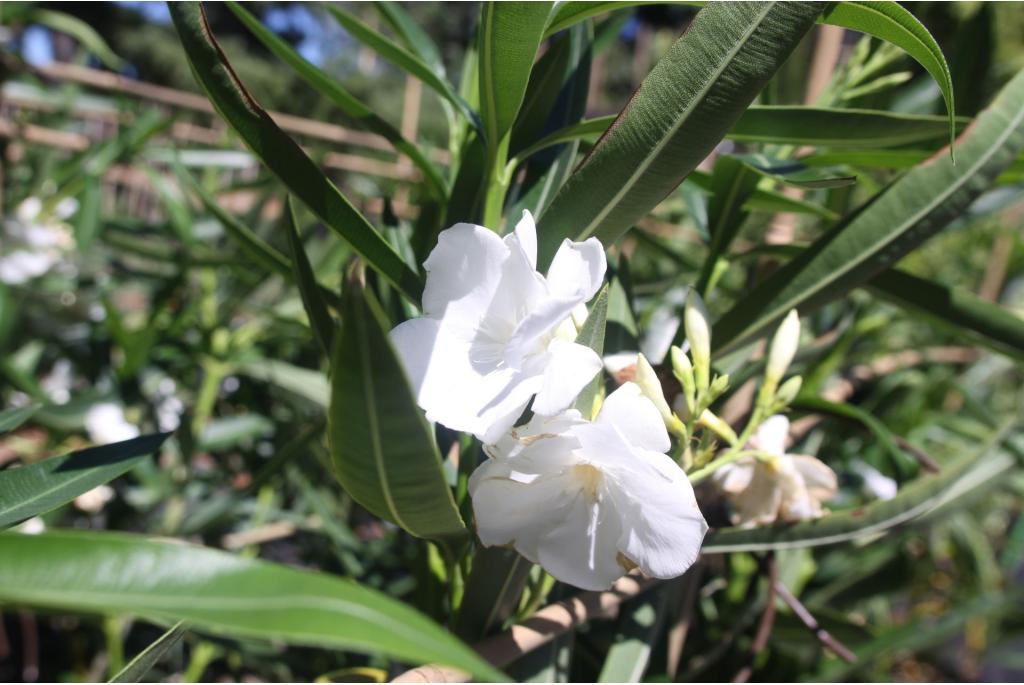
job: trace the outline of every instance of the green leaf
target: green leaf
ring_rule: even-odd
[[[603,354],[606,326],[608,312],[609,286],[605,285],[597,295],[585,321],[578,333],[575,342],[590,348],[596,352],[600,358]],[[592,415],[595,399],[603,383],[603,370],[580,392],[573,406],[587,418]]]
[[[396,35],[407,49],[421,59],[434,73],[443,78],[446,72],[441,54],[436,44],[424,30],[402,7],[400,3],[375,1],[374,7],[389,27]]]
[[[127,130],[105,142],[92,147],[60,168],[56,173],[45,179],[46,183],[56,185],[60,190],[46,198],[44,210],[52,209],[61,198],[75,196],[97,178],[101,178],[108,168],[117,162],[130,156],[140,149],[155,135],[161,132],[171,124],[171,120],[158,110],[149,110],[139,115]]]
[[[477,677],[501,682],[503,675],[423,615],[393,599],[345,579],[225,553],[182,542],[159,542],[128,534],[75,531],[54,531],[32,536],[7,533],[0,535],[0,601],[17,605],[105,614],[126,613],[175,621],[184,619],[192,628],[238,638],[249,638],[378,654],[418,663],[441,663],[465,670]]]
[[[272,384],[325,408],[329,405],[330,388],[327,377],[319,371],[301,367],[283,361],[272,359],[261,359],[257,361],[245,362],[237,365],[236,370],[243,375]]]
[[[1024,97],[1024,70],[1005,86],[994,102],[959,139],[960,158],[957,164],[939,154],[905,174],[878,198],[833,228],[737,303],[715,324],[713,339],[721,353],[749,341],[778,321],[793,307],[804,314],[862,284],[934,235],[966,209],[1016,158],[1024,146],[1024,109],[1019,105]]]
[[[479,128],[479,118],[462,97],[458,95],[450,83],[438,72],[417,56],[376,31],[348,12],[332,4],[322,5],[352,36],[378,53],[381,57],[420,80],[459,110],[473,126]]]
[[[468,643],[475,643],[508,620],[518,606],[522,592],[533,564],[513,550],[500,547],[479,548],[473,557],[472,567],[467,578],[461,603],[453,632]]]
[[[889,456],[896,472],[904,472],[909,464],[910,459],[898,445],[892,432],[877,418],[869,412],[857,406],[847,403],[829,401],[820,397],[806,396],[800,396],[792,403],[795,409],[826,414],[850,420],[859,423],[871,432]]]
[[[269,30],[255,17],[237,2],[229,1],[226,5],[242,22],[273,54],[286,63],[308,83],[338,106],[359,127],[384,137],[400,152],[406,155],[424,175],[433,194],[439,199],[446,196],[445,182],[437,166],[430,161],[417,145],[404,138],[399,130],[375,113],[364,103],[354,96],[320,68],[310,63],[285,41]]]
[[[115,71],[120,70],[126,62],[116,55],[104,39],[93,27],[74,16],[64,13],[33,7],[27,17],[27,21],[38,23],[59,32],[67,34],[79,42],[84,49],[96,57],[107,67]]]
[[[925,27],[908,11],[895,2],[850,1],[833,3],[825,7],[820,22],[851,29],[877,37],[900,47],[926,69],[939,85],[949,116],[950,141],[955,135],[954,97],[952,79],[949,68],[939,46]],[[606,12],[631,6],[648,4],[649,0],[629,0],[624,2],[617,1],[587,2],[574,1],[561,3],[553,15],[544,35],[550,35],[586,18]],[[675,4],[702,5],[706,3],[690,1]]]
[[[325,354],[329,357],[332,349],[335,322],[331,317],[320,285],[317,280],[299,233],[295,215],[295,209],[289,197],[286,204],[283,218],[291,252],[294,277],[313,332]]]
[[[122,475],[158,450],[170,433],[163,433],[144,436],[125,441],[78,451],[64,456],[48,458],[33,464],[0,472],[0,528],[6,528],[18,522],[49,511],[69,502],[79,495]]]
[[[708,226],[711,242],[696,285],[697,290],[706,296],[709,283],[719,260],[726,253],[746,218],[745,203],[755,190],[760,177],[749,165],[734,157],[726,155],[716,159],[711,178],[712,197],[708,205]]]
[[[733,528],[716,529],[708,532],[701,550],[706,554],[732,552],[759,552],[836,544],[877,535],[895,527],[918,519],[940,506],[952,495],[958,495],[975,484],[970,476],[974,470],[983,466],[988,454],[1003,442],[1016,426],[1011,422],[998,430],[991,440],[974,453],[965,455],[952,463],[944,465],[940,474],[921,477],[902,489],[894,499],[876,501],[866,506],[843,512],[835,512],[817,520],[793,524],[780,524],[749,529]]]
[[[14,430],[31,418],[34,413],[40,408],[40,405],[31,405],[26,407],[10,408],[0,412],[0,435]]]
[[[565,236],[579,241],[594,235],[608,246],[670,193],[717,145],[810,28],[823,6],[816,3],[713,3],[702,9],[687,31],[660,60],[589,156],[563,187],[539,222],[539,264],[546,265]]]
[[[179,643],[186,631],[186,627],[183,621],[179,621],[139,654],[120,671],[107,682],[114,683],[137,683],[143,680],[156,663],[172,648]]]
[[[833,220],[839,218],[837,214],[826,207],[804,200],[798,200],[787,196],[780,192],[764,190],[759,188],[754,190],[744,205],[747,210],[773,213],[782,212],[789,212],[801,214],[812,214],[828,220]],[[694,171],[687,178],[686,183],[713,194],[711,174],[700,171]]]
[[[1024,319],[993,303],[981,299],[964,289],[945,286],[893,268],[874,277],[867,284],[870,291],[880,297],[951,330],[960,335],[967,334],[982,344],[1001,353],[1024,359]]]
[[[565,127],[568,123],[578,121],[584,115],[589,91],[589,80],[593,41],[592,30],[588,23],[574,27],[555,39],[533,69],[521,112],[512,133],[510,150],[515,151],[541,136],[544,132]],[[571,141],[559,149],[551,149],[528,160],[524,180],[516,187],[517,195],[507,216],[521,216],[523,209],[528,209],[535,215],[540,215],[570,174],[577,161],[579,141]],[[509,162],[514,168],[518,160]]]
[[[955,103],[951,73],[941,50],[928,31],[909,11],[895,2],[884,2],[860,0],[833,3],[821,17],[825,23],[852,29],[880,38],[900,47],[925,68],[938,84],[948,111],[951,158],[953,153],[953,141],[956,135]]]
[[[430,428],[418,406],[400,360],[388,337],[388,327],[373,295],[353,281],[346,286],[342,306],[341,328],[335,338],[331,375],[331,396],[328,431],[335,472],[346,491],[368,510],[419,537],[442,539],[461,537],[465,529],[444,474],[441,458]]]
[[[823,147],[843,147],[853,150],[864,148],[872,155],[879,148],[894,147],[940,141],[947,133],[947,119],[940,116],[894,113],[879,110],[830,108],[780,105],[753,105],[744,112],[725,136],[735,142]],[[548,134],[518,153],[517,158],[524,159],[550,146],[576,140],[593,142],[606,132],[617,117],[610,115],[584,120]],[[881,154],[914,155],[914,163],[931,155],[931,151],[916,152],[890,151]],[[955,121],[958,132],[964,130],[971,120],[961,116]]]
[[[551,6],[550,2],[509,3],[501,2],[483,2],[478,32],[479,60],[479,84],[481,111],[487,145],[493,156],[509,132],[522,104],[542,34]]]
[[[597,680],[602,683],[636,683],[641,682],[662,625],[666,608],[666,588],[662,587],[634,599],[621,608],[613,642],[609,648]]]
[[[231,68],[214,37],[201,4],[196,2],[179,2],[168,6],[194,75],[220,114],[250,148],[294,195],[300,199],[323,221],[362,256],[366,263],[411,300],[417,301],[422,290],[423,279],[407,265],[389,244],[348,201],[298,145],[279,128],[265,111],[245,89]]]

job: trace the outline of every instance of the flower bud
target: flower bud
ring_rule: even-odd
[[[790,310],[773,337],[769,351],[765,375],[766,383],[773,386],[777,385],[786,372],[796,353],[800,337],[800,322],[796,310]]]
[[[637,356],[635,378],[634,382],[639,386],[644,396],[648,398],[655,405],[669,429],[674,430],[679,421],[674,415],[665,398],[661,383],[655,371],[642,353]]]
[[[698,390],[705,390],[708,386],[710,371],[710,352],[711,332],[708,312],[700,296],[695,289],[691,289],[687,298],[684,313],[684,325],[694,365],[696,385]]]
[[[723,394],[729,387],[729,374],[724,374],[715,377],[710,386],[708,393],[709,398],[708,401],[712,402]]]
[[[785,381],[780,387],[776,395],[776,401],[782,408],[792,403],[801,390],[802,384],[802,376],[793,376]]]
[[[670,352],[674,375],[679,382],[682,388],[688,410],[693,411],[696,399],[696,394],[694,374],[692,365],[688,356],[677,346],[672,346]]]
[[[732,445],[738,441],[738,437],[730,425],[709,410],[704,410],[699,419],[699,424],[712,431]]]

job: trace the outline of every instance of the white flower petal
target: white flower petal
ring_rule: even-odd
[[[749,487],[755,471],[755,464],[753,459],[744,459],[721,467],[714,471],[712,478],[717,485],[727,494],[737,494]]]
[[[837,476],[831,468],[813,456],[799,455],[788,455],[794,467],[801,477],[810,495],[820,501],[828,500],[836,494],[838,487]]]
[[[755,471],[748,487],[730,498],[733,508],[733,514],[732,519],[735,524],[747,527],[772,523],[777,519],[782,499],[782,491],[777,480],[769,469],[758,462],[754,467]]]
[[[554,340],[549,347],[550,358],[544,373],[543,384],[534,401],[532,408],[535,413],[542,415],[553,415],[568,408],[587,384],[601,371],[602,365],[600,357],[590,348],[576,343],[559,340]]]
[[[531,268],[536,269],[537,245],[536,228],[533,216],[528,210],[524,210],[522,217],[514,229],[514,233],[505,238],[506,244],[522,251],[528,262]]]
[[[508,468],[504,463],[495,461],[482,464],[472,475],[469,484],[478,536],[485,546],[512,545],[530,561],[538,562],[538,539],[561,521],[570,502],[564,495],[565,489],[571,485],[566,475],[537,479],[530,483],[519,483],[507,478]]]
[[[634,383],[627,381],[606,398],[595,423],[611,425],[617,428],[629,443],[639,447],[657,452],[665,452],[670,448],[671,444],[663,419],[652,402],[643,395],[641,389]]]
[[[469,327],[475,326],[490,308],[503,273],[503,266],[509,255],[508,248],[499,236],[487,228],[467,223],[461,223],[439,233],[437,245],[424,263],[428,276],[422,299],[425,314],[435,318],[454,317]]]
[[[785,445],[789,430],[789,421],[784,415],[776,414],[766,419],[758,428],[749,443],[752,448],[779,456],[785,454]]]
[[[585,590],[606,590],[627,570],[619,563],[617,543],[621,533],[621,522],[615,510],[603,502],[592,502],[580,491],[573,497],[560,522],[548,530],[538,541],[538,562],[553,576],[563,582]]]
[[[623,532],[618,544],[624,555],[639,567],[645,574],[659,578],[671,578],[683,574],[697,559],[703,539],[708,527],[698,507],[692,487],[682,469],[666,455],[650,452],[643,456],[664,478],[641,477],[639,472],[618,475],[619,487],[611,492],[623,521]]]
[[[505,363],[514,368],[520,368],[528,357],[544,352],[546,348],[545,341],[553,336],[558,327],[569,318],[576,302],[574,299],[550,298],[537,303],[527,315],[521,319],[505,346],[504,359]]]
[[[539,389],[542,380],[541,376],[527,377],[513,370],[481,371],[473,365],[470,353],[471,346],[436,320],[425,317],[404,322],[391,332],[390,337],[402,361],[421,407],[426,410],[427,418],[455,430],[467,431],[488,442],[496,440],[513,425],[528,404],[531,395]]]
[[[603,247],[595,237],[582,242],[573,242],[567,239],[562,243],[553,260],[547,274],[547,283],[552,295],[563,297],[574,297],[584,302],[589,301],[602,285],[606,266],[606,259]]]

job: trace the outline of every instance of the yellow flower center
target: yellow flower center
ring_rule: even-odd
[[[580,464],[572,467],[572,475],[579,485],[588,499],[592,503],[599,500],[598,490],[603,480],[603,473],[597,468],[589,464]]]

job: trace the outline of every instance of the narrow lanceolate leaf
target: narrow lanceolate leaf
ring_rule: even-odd
[[[753,105],[744,112],[724,137],[731,140],[746,143],[824,147],[840,147],[853,150],[885,148],[941,141],[948,133],[947,120],[940,116],[894,113],[876,110],[827,108],[779,105]],[[524,159],[549,146],[575,140],[594,142],[604,134],[617,117],[613,115],[584,120],[548,134],[518,153],[517,157]],[[955,122],[958,131],[965,129],[971,120],[960,117]],[[930,151],[914,161],[931,155]]]
[[[958,160],[955,164],[942,152],[908,172],[869,205],[840,223],[745,297],[716,323],[713,339],[721,352],[753,339],[795,307],[804,313],[861,285],[938,232],[990,186],[1003,170],[1010,166],[1024,147],[1024,70],[1006,85],[993,103],[958,140]]]
[[[1009,312],[999,305],[984,300],[963,289],[945,286],[893,268],[874,277],[867,285],[870,291],[876,295],[955,332],[968,335],[980,343],[1000,352],[1024,359],[1024,319]]]
[[[355,125],[384,137],[400,152],[406,155],[423,174],[432,193],[438,198],[445,197],[445,183],[439,170],[423,153],[418,146],[403,137],[398,129],[375,113],[372,109],[349,92],[323,70],[309,62],[285,41],[268,29],[255,17],[237,2],[226,2],[227,6],[272,53],[287,64],[308,83],[328,98],[352,119]]]
[[[14,430],[30,418],[39,409],[39,405],[33,405],[25,407],[12,408],[0,411],[0,435]]]
[[[82,47],[103,62],[106,67],[115,70],[119,70],[126,64],[110,47],[100,34],[93,27],[74,16],[63,12],[57,12],[35,7],[30,10],[27,18],[28,22],[41,24],[59,32],[67,34],[79,42]]]
[[[895,2],[856,1],[836,2],[822,8],[824,13],[818,21],[828,24],[852,29],[881,39],[900,47],[925,68],[938,84],[948,110],[950,139],[954,137],[954,99],[952,79],[949,68],[939,46],[925,27],[908,11]],[[586,2],[574,1],[561,3],[553,13],[545,34],[550,35],[589,17],[606,12],[638,5],[648,4],[649,0],[604,1]],[[674,4],[701,5],[706,3],[693,0],[682,0]]]
[[[253,151],[295,196],[302,200],[312,211],[364,258],[365,262],[410,299],[417,301],[422,290],[422,279],[401,258],[390,245],[348,201],[298,145],[278,127],[267,113],[243,87],[214,38],[201,4],[196,2],[171,3],[169,9],[194,75],[219,113]]]
[[[368,510],[419,537],[441,539],[462,536],[465,529],[442,469],[442,461],[429,426],[417,404],[401,363],[388,338],[386,324],[373,296],[353,281],[346,286],[343,299],[341,328],[335,336],[328,428],[332,456],[336,474],[345,490]]]
[[[423,61],[432,71],[443,78],[446,71],[440,51],[432,38],[407,12],[399,3],[378,0],[373,3],[374,7],[394,34],[398,37],[404,47]]]
[[[484,2],[482,8],[478,32],[480,105],[486,139],[490,150],[496,150],[514,122],[521,106],[543,31],[551,6],[551,2]]]
[[[778,524],[751,529],[729,528],[713,530],[706,536],[702,549],[703,553],[748,552],[790,549],[842,543],[878,534],[921,517],[947,502],[953,496],[961,496],[970,484],[978,480],[971,477],[976,468],[980,469],[994,448],[1000,446],[1014,428],[1015,424],[1009,424],[998,430],[991,440],[974,453],[963,456],[958,461],[944,466],[939,474],[921,477],[900,491],[895,498],[876,502],[850,511],[835,512],[817,520],[794,524]]]
[[[157,451],[170,433],[163,433],[144,436],[121,442],[83,450],[63,456],[46,459],[31,465],[7,470],[0,472],[0,530],[36,515],[49,511],[69,502],[78,496],[123,474]]]
[[[468,119],[475,127],[479,127],[479,119],[463,98],[459,96],[451,85],[437,68],[436,64],[432,66],[423,60],[419,55],[409,51],[376,31],[348,12],[332,4],[326,4],[322,6],[355,38],[375,51],[384,59],[418,79],[448,101]]]
[[[577,122],[584,116],[589,88],[589,79],[593,40],[593,29],[588,23],[571,28],[554,40],[534,67],[520,114],[513,129],[510,148],[513,152],[537,139],[545,132],[563,128],[571,122]],[[521,216],[523,209],[528,209],[535,215],[541,215],[576,165],[579,141],[571,141],[566,144],[534,157],[526,163],[526,172],[521,183],[516,188],[516,198],[507,216]]]
[[[665,197],[707,156],[735,123],[814,22],[823,6],[816,3],[782,2],[713,3],[702,9],[688,30],[654,68],[592,152],[563,187],[540,221],[540,264],[546,265],[565,236],[579,241],[593,235],[609,246]]]
[[[329,357],[331,352],[335,324],[329,313],[326,300],[310,263],[299,233],[291,198],[287,199],[284,214],[285,229],[288,235],[290,249],[292,253],[292,266],[296,283],[313,332],[325,354]]]
[[[605,285],[596,297],[585,322],[579,331],[575,342],[593,349],[600,358],[603,354],[608,311],[609,287]],[[603,384],[603,371],[580,392],[574,405],[585,417],[590,417],[593,411],[594,400]]]
[[[108,681],[112,683],[137,683],[143,680],[149,672],[169,650],[179,643],[186,631],[186,627],[183,621],[179,621],[154,642],[141,652],[128,664]]]
[[[949,116],[949,132],[951,143],[956,134],[953,86],[951,73],[939,46],[926,28],[911,13],[896,2],[854,0],[834,3],[823,14],[822,19],[825,23],[852,29],[878,37],[900,47],[924,67],[939,85]]]
[[[398,601],[345,579],[233,555],[186,543],[157,542],[133,535],[80,531],[53,531],[38,535],[0,534],[0,603],[59,610],[107,614],[126,613],[174,621],[185,620],[192,629],[222,635],[380,654],[416,663],[438,663],[456,667],[485,680],[503,680],[503,675],[426,617]]]

